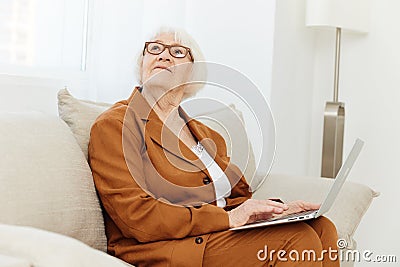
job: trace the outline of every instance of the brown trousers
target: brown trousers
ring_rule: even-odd
[[[224,231],[211,234],[208,240],[203,259],[203,266],[265,266],[269,267],[274,266],[304,266],[311,267],[315,266],[334,267],[340,266],[337,250],[337,232],[333,223],[325,217],[319,217],[319,218],[302,222],[292,223],[240,231]],[[325,254],[322,250],[326,250]]]

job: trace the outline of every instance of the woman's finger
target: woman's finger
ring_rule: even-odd
[[[264,213],[271,214],[269,213],[279,212],[279,213],[283,212],[283,210],[282,208],[269,205],[258,205],[254,207],[255,208],[251,210],[252,214],[259,214]]]
[[[321,204],[306,202],[304,204],[304,208],[307,210],[319,209],[321,205]]]
[[[264,200],[259,200],[259,203],[266,205],[268,205],[284,209],[284,210],[288,209],[288,205],[286,204],[275,201],[268,199]]]

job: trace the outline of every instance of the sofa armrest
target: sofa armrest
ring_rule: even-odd
[[[32,263],[24,259],[14,257],[3,255],[0,252],[0,266],[3,267],[32,267]]]
[[[356,247],[356,243],[353,239],[353,235],[359,224],[363,216],[369,207],[374,197],[377,197],[379,194],[367,186],[347,181],[343,187],[332,207],[325,216],[331,219],[337,227],[339,238],[345,239],[347,243],[347,247],[351,249]],[[280,198],[286,202],[300,199],[312,202],[321,203],[324,199],[334,181],[333,179],[317,177],[294,176],[271,174],[266,179],[264,183],[255,192],[253,197],[257,199],[274,198]]]
[[[28,262],[30,267],[40,266],[41,267],[68,267],[72,266],[77,267],[126,267],[130,265],[99,250],[93,248],[76,239],[59,234],[31,227],[27,227],[11,225],[0,224],[0,254],[6,256],[15,258],[24,262]],[[15,265],[17,267],[21,265]]]

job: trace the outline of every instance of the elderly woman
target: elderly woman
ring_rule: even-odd
[[[315,260],[296,261],[279,253],[270,254],[271,250],[288,252],[296,250],[300,256],[304,250],[314,250],[317,256],[323,255],[323,250],[336,249],[337,234],[334,226],[325,216],[309,221],[238,231],[228,229],[266,218],[316,208],[320,205],[299,201],[284,204],[274,200],[254,200],[245,179],[237,167],[230,163],[224,140],[219,134],[198,121],[191,119],[180,106],[182,99],[193,94],[193,88],[185,82],[192,71],[194,62],[202,60],[202,55],[193,39],[183,31],[161,30],[146,44],[139,60],[139,71],[141,86],[136,88],[128,99],[118,102],[100,116],[92,126],[89,148],[89,160],[97,190],[102,203],[108,243],[108,253],[137,266],[331,266],[339,266],[339,262],[331,257]]]

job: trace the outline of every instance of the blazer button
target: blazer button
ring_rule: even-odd
[[[196,245],[197,244],[201,244],[203,242],[203,238],[201,237],[196,237],[195,240]]]
[[[209,177],[207,177],[203,179],[203,183],[206,185],[210,183],[211,183],[211,181]]]

